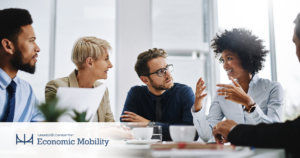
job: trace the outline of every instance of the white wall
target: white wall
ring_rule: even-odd
[[[21,0],[0,0],[0,10],[7,8],[18,8],[27,9],[30,13],[32,17],[33,21],[32,25],[34,29],[36,37],[36,42],[40,48],[40,52],[38,54],[38,60],[36,64],[36,70],[35,74],[31,74],[21,71],[18,72],[17,76],[30,83],[36,95],[40,102],[43,102],[45,97],[44,91],[46,83],[48,82],[49,66],[49,50],[50,38],[49,40],[50,32],[50,12],[51,14],[50,8],[51,0],[42,0],[44,1],[36,0],[25,0],[27,1]]]
[[[167,50],[173,51],[173,50],[181,52],[186,51],[190,51],[189,54],[193,51],[208,52],[209,47],[207,41],[206,43],[204,39],[204,35],[203,10],[203,0],[152,0],[152,47],[162,48],[169,53],[171,53]]]
[[[84,0],[86,1],[78,0],[58,0],[57,5],[56,29],[55,58],[55,64],[54,79],[68,76],[76,67],[71,60],[71,54],[73,46],[76,40],[81,37],[88,36],[95,36],[95,37],[107,40],[112,46],[112,51],[110,55],[110,59],[114,67],[108,70],[108,80],[101,80],[101,82],[106,82],[109,93],[111,107],[114,114],[115,114],[115,82],[115,73],[116,69],[115,65],[116,36],[116,0]]]
[[[132,86],[139,85],[143,84],[138,77],[135,71],[134,72],[134,67],[138,54],[151,48],[151,0],[118,0],[117,3],[117,38],[116,36],[117,42],[116,46],[117,50],[116,59],[116,63],[115,67],[117,71],[116,74],[116,98],[118,98],[116,101],[116,113],[114,113],[116,120],[119,120],[125,101],[128,92]]]

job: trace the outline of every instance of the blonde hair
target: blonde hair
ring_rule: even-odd
[[[75,43],[72,50],[72,54],[71,58],[72,62],[76,65],[78,69],[82,69],[84,66],[85,60],[89,57],[93,58],[95,60],[99,59],[105,52],[111,50],[111,47],[109,43],[105,40],[91,36],[87,36],[89,37],[83,37],[78,39]]]

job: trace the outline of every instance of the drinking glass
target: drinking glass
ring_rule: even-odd
[[[156,125],[158,126],[153,126],[153,134],[151,139],[160,139],[158,140],[162,141],[162,126],[160,126]]]

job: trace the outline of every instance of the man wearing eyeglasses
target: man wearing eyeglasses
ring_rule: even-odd
[[[139,54],[135,66],[135,70],[142,82],[146,84],[145,86],[133,86],[128,93],[120,121],[123,122],[138,122],[142,126],[155,126],[157,125],[162,126],[163,141],[171,140],[169,132],[169,125],[193,125],[193,118],[190,109],[193,106],[195,97],[191,87],[178,83],[173,83],[173,78],[171,73],[173,69],[173,65],[166,62],[167,54],[163,49],[154,48]]]

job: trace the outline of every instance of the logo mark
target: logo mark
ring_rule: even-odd
[[[24,136],[24,140],[22,141],[18,136],[18,134],[16,134],[16,144],[20,143],[24,143],[24,145],[27,143],[32,143],[33,146],[33,133],[30,139],[26,141],[25,137],[25,133]]]

